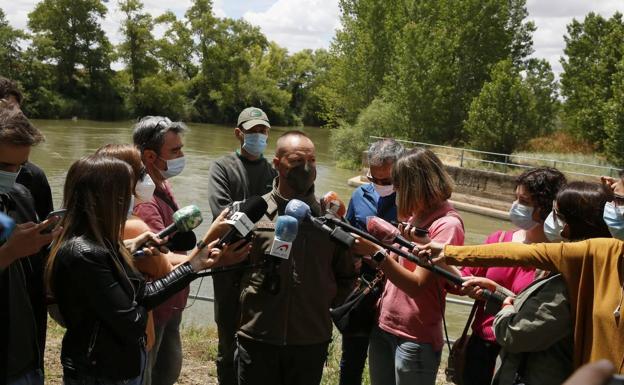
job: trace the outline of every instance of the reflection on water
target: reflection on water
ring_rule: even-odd
[[[130,143],[132,122],[114,122],[33,120],[33,122],[46,136],[46,142],[34,148],[30,159],[44,169],[50,181],[56,208],[61,204],[64,178],[71,163],[80,157],[91,154],[102,145],[109,143]],[[187,159],[185,171],[171,180],[176,197],[180,205],[196,204],[201,208],[206,220],[211,218],[207,202],[208,171],[212,160],[235,150],[239,145],[233,133],[233,128],[219,125],[201,124],[189,124],[190,130],[185,136],[184,149]],[[317,158],[317,173],[316,192],[320,195],[330,190],[336,191],[346,204],[353,189],[347,185],[347,180],[354,175],[353,171],[336,168],[330,149],[329,130],[318,128],[303,128],[316,144]],[[466,244],[482,243],[487,235],[500,228],[510,229],[509,223],[474,214],[461,212],[466,229]],[[186,321],[200,324],[213,323],[212,304],[198,301],[186,313]],[[464,309],[456,309],[453,304],[448,310],[449,321],[453,326],[450,331],[451,335],[456,335],[462,324]],[[199,286],[199,281],[193,284],[193,291],[205,296],[212,296],[212,284],[207,277]],[[289,128],[275,127],[271,131],[266,155],[273,154],[276,138]],[[196,230],[199,235],[207,229],[209,221],[207,220]]]

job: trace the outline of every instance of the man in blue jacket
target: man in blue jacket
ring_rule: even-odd
[[[385,139],[373,143],[369,148],[367,154],[369,166],[367,177],[370,183],[360,186],[353,192],[346,216],[347,221],[362,230],[366,230],[366,221],[368,216],[377,216],[390,222],[397,220],[396,193],[392,182],[392,168],[396,160],[400,157],[404,150],[403,146],[395,140]],[[340,366],[340,385],[361,385],[362,374],[367,356],[368,343],[369,335],[343,335],[342,342],[342,356]],[[361,257],[355,265],[360,266],[360,273],[372,276],[376,275],[374,270],[361,262]]]

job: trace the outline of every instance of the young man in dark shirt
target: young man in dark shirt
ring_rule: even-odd
[[[267,115],[261,109],[254,107],[248,107],[240,113],[234,133],[240,144],[240,148],[235,151],[216,160],[211,166],[208,187],[209,203],[213,217],[218,216],[224,208],[236,201],[241,201],[253,196],[261,196],[272,190],[272,183],[277,174],[269,162],[262,156],[266,147],[270,126]],[[219,385],[237,385],[237,379],[234,369],[233,358],[235,347],[235,334],[238,328],[238,304],[242,271],[235,271],[227,273],[221,273],[213,276],[213,280],[215,300],[214,307],[219,339],[217,362],[217,369]]]

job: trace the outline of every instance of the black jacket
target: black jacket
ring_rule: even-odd
[[[43,369],[41,350],[37,339],[41,331],[38,324],[36,314],[45,314],[45,306],[43,301],[33,302],[30,295],[31,284],[36,284],[42,288],[43,275],[34,271],[30,258],[22,258],[10,264],[6,269],[0,271],[0,384],[4,384],[37,368]],[[0,194],[0,205],[8,215],[18,223],[23,223],[36,220],[36,216],[31,195],[25,187],[19,184],[15,184],[8,194]],[[39,292],[38,296],[43,298],[43,292]]]
[[[140,274],[129,267],[121,256],[83,236],[71,238],[62,245],[56,257],[52,286],[67,328],[62,344],[61,359],[65,374],[70,376],[74,373],[112,380],[122,380],[140,376],[141,352],[144,347],[147,310],[151,309],[188,285],[195,277],[189,262],[181,265],[162,279],[147,283]]]

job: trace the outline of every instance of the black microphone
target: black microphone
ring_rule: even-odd
[[[288,259],[291,253],[292,245],[298,233],[298,222],[296,218],[288,215],[283,215],[278,217],[275,226],[275,233],[271,248],[268,254],[267,266],[267,270],[263,284],[263,288],[271,294],[275,295],[280,291],[281,285],[281,277],[278,270],[282,261]]]
[[[240,209],[229,217],[226,221],[231,227],[225,235],[221,239],[220,244],[230,244],[248,236],[254,227],[256,222],[262,218],[268,207],[267,202],[262,198],[258,196],[254,196],[244,201],[240,205]]]
[[[169,250],[176,251],[188,251],[194,249],[197,243],[197,239],[195,233],[192,231],[181,232],[177,231],[165,245]]]

